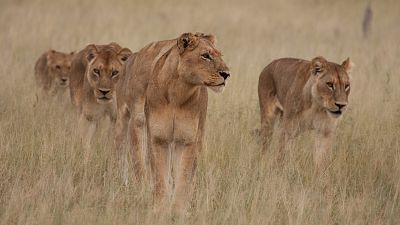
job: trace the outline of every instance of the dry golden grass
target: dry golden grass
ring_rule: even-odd
[[[400,102],[399,36],[400,6],[398,1],[374,1],[372,5],[374,15],[370,40],[362,40],[361,24],[366,1],[320,1],[316,0],[294,1],[231,1],[225,4],[210,0],[196,1],[85,1],[73,0],[64,2],[28,0],[10,1],[1,0],[0,5],[0,61],[0,224],[244,224],[400,224]],[[128,186],[123,185],[120,171],[112,166],[111,157],[112,140],[106,122],[95,136],[94,148],[89,152],[84,152],[77,138],[76,116],[71,105],[42,101],[34,105],[35,86],[33,80],[33,67],[37,56],[51,47],[63,51],[77,50],[89,43],[107,43],[114,40],[135,51],[151,41],[173,38],[186,31],[199,31],[216,34],[227,64],[231,67],[232,76],[224,94],[210,94],[206,145],[201,154],[195,181],[196,186],[191,207],[183,218],[155,214],[151,208],[151,188],[130,182]],[[334,160],[324,176],[317,179],[313,174],[312,145],[309,133],[299,137],[296,148],[289,152],[282,166],[276,166],[274,145],[265,160],[259,161],[259,142],[252,134],[259,125],[257,86],[259,72],[273,59],[288,56],[310,59],[321,54],[331,61],[340,62],[349,55],[357,66],[354,70],[350,107],[340,124],[334,151]],[[90,160],[84,162],[85,153]]]

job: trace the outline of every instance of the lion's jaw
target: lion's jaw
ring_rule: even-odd
[[[326,109],[327,114],[331,117],[337,119],[335,118],[340,118],[344,113],[347,110],[344,108],[342,109]]]
[[[113,99],[111,98],[101,97],[103,98],[96,98],[97,103],[102,104],[107,104],[112,103]]]
[[[207,85],[206,83],[206,86],[214,92],[217,93],[221,93],[223,92],[225,88],[226,82],[223,83],[218,85]]]

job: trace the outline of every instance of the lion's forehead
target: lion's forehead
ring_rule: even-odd
[[[199,45],[198,44],[198,48],[203,51],[207,51],[218,57],[222,56],[222,55],[221,51],[216,48],[212,43],[212,42],[207,39],[203,38],[202,38]]]
[[[100,69],[108,70],[117,69],[121,67],[122,65],[122,63],[121,63],[116,55],[109,54],[105,55],[101,55],[101,53],[94,61],[92,65],[93,67],[97,67]]]
[[[121,65],[117,63],[113,62],[109,62],[99,61],[100,62],[93,63],[91,67],[94,68],[96,68],[100,70],[108,71],[117,70],[121,68]]]
[[[335,64],[333,64],[328,67],[327,75],[329,75],[325,78],[332,81],[331,82],[337,83],[341,85],[345,85],[349,83],[349,77],[348,75],[342,66]]]
[[[212,48],[211,52],[216,56],[219,57],[223,56],[222,55],[221,51],[217,50],[216,48]]]
[[[50,61],[52,65],[70,66],[70,65],[72,61],[72,57],[68,54],[67,54],[56,52],[51,57],[51,61]]]
[[[54,61],[61,62],[67,61],[69,61],[71,60],[67,57],[63,55],[54,55],[50,58]]]
[[[53,65],[58,65],[67,67],[71,65],[71,60],[59,59],[54,59],[56,60],[52,60],[51,63]]]

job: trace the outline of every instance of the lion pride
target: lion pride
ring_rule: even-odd
[[[316,134],[315,140],[314,161],[318,171],[323,170],[330,161],[333,141],[337,124],[347,107],[350,90],[350,84],[349,73],[353,64],[348,57],[341,65],[328,61],[322,57],[317,57],[309,61],[300,59],[286,58],[275,60],[265,67],[259,78],[258,90],[261,115],[261,133],[263,140],[263,148],[265,152],[272,133],[274,121],[278,115],[281,119],[283,133],[280,137],[280,153],[283,157],[285,147],[289,145],[291,140],[302,130],[315,130]]]
[[[144,175],[144,166],[142,155],[146,151],[144,142],[147,135],[147,145],[154,187],[153,191],[155,203],[160,206],[167,202],[167,195],[172,194],[172,206],[174,210],[180,210],[184,208],[191,191],[191,183],[195,170],[198,152],[201,150],[204,136],[208,98],[207,88],[219,93],[224,89],[227,79],[230,75],[229,70],[222,58],[222,53],[215,47],[216,37],[212,35],[185,33],[175,39],[151,43],[142,49],[126,63],[124,81],[120,83],[117,89],[118,108],[116,145],[119,150],[128,128],[133,149],[134,162],[136,175],[140,180]],[[172,178],[174,182],[172,193],[167,193],[168,174],[172,171]]]
[[[116,83],[120,80],[122,68],[126,60],[131,56],[132,52],[127,48],[123,48],[114,42],[107,45],[97,45],[91,44],[79,52],[74,58],[72,62],[70,78],[70,92],[72,103],[77,107],[80,114],[79,125],[85,146],[90,147],[91,140],[97,126],[97,122],[105,116],[108,116],[113,123],[116,118],[116,100],[115,89]]]
[[[37,85],[45,95],[50,95],[52,96],[57,95],[61,96],[65,93],[68,88],[69,82],[69,74],[71,63],[74,53],[75,52],[67,53],[59,52],[51,49],[41,55],[37,61],[34,68],[35,74],[35,78]]]

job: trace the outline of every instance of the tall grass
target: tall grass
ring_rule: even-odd
[[[226,3],[208,0],[198,1],[94,1],[2,0],[0,4],[0,84],[0,224],[274,224],[400,224],[400,102],[399,35],[400,5],[398,1],[374,1],[371,6],[373,11],[372,32],[368,40],[363,39],[361,25],[366,1],[320,1],[316,0],[246,1],[233,0]],[[119,169],[113,166],[111,154],[112,137],[108,122],[104,122],[95,137],[94,147],[87,153],[80,146],[77,131],[77,115],[68,102],[50,103],[44,100],[35,104],[34,63],[38,56],[50,47],[62,51],[79,50],[89,43],[106,43],[115,41],[136,51],[151,41],[174,38],[186,31],[200,31],[217,35],[218,44],[233,74],[224,93],[210,95],[207,126],[206,145],[201,153],[195,181],[195,190],[189,211],[182,217],[176,218],[153,212],[150,186],[133,183],[133,171],[129,171],[131,182],[125,187]],[[259,160],[260,145],[253,131],[259,127],[257,85],[259,72],[273,59],[288,56],[308,59],[323,54],[329,61],[340,62],[350,55],[356,66],[352,74],[352,86],[349,109],[340,123],[334,149],[334,159],[326,174],[321,177],[314,177],[312,159],[312,134],[306,133],[299,137],[294,148],[289,151],[282,166],[274,162],[277,153],[274,143],[264,160]]]

